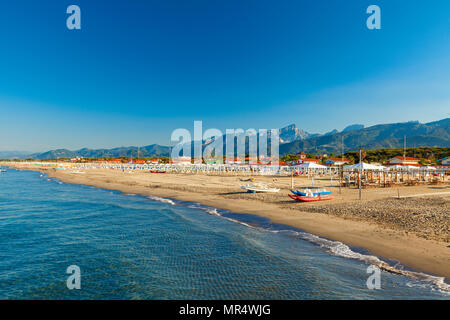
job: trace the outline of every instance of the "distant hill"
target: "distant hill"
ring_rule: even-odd
[[[334,130],[325,134],[311,134],[299,128],[294,124],[280,129],[280,155],[293,154],[301,151],[311,153],[341,153],[343,141],[345,152],[357,150],[361,147],[367,150],[390,148],[402,148],[405,135],[407,139],[407,147],[450,147],[450,118],[423,124],[416,121],[411,122],[375,125],[367,128],[362,125],[350,125],[341,132]],[[25,156],[43,160],[78,157],[93,158],[134,157],[138,156],[138,147],[133,146],[108,149],[89,149],[85,148],[74,151],[63,149],[54,150],[43,153],[38,153]],[[139,148],[140,157],[155,157],[170,156],[171,147],[153,144]],[[212,142],[203,142],[203,147]],[[224,144],[228,137],[224,136]],[[248,147],[248,138],[246,144]]]
[[[171,148],[170,147],[155,144],[137,148],[136,146],[129,147],[121,147],[110,149],[91,149],[85,148],[74,151],[63,149],[54,150],[43,153],[38,153],[30,155],[33,159],[46,160],[61,158],[72,158],[76,157],[93,158],[130,157],[135,157],[139,154],[140,157],[156,157],[169,156]]]
[[[0,151],[0,159],[21,159],[26,157],[30,155],[31,153],[32,152],[20,151]]]

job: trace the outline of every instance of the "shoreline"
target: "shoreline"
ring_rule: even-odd
[[[194,202],[219,209],[227,210],[234,213],[247,213],[270,219],[274,223],[290,226],[323,238],[341,242],[349,246],[366,249],[372,254],[383,259],[399,261],[403,266],[424,272],[430,275],[444,277],[450,280],[450,249],[447,242],[424,239],[412,234],[406,234],[397,230],[389,229],[367,221],[358,221],[315,212],[287,209],[269,201],[258,201],[258,199],[235,199],[231,201],[224,197],[230,193],[215,193],[195,192],[190,188],[196,181],[191,181],[189,186],[184,184],[169,187],[160,181],[182,180],[183,175],[170,174],[154,175],[142,172],[130,174],[108,170],[88,170],[83,174],[72,173],[68,170],[58,171],[47,168],[32,168],[17,166],[10,167],[21,170],[39,171],[66,183],[87,185],[110,190],[116,190],[126,193],[131,193]],[[415,272],[397,269],[385,263],[379,265],[383,270],[393,273],[416,278]],[[221,179],[218,177],[202,176],[203,180]],[[288,202],[290,206],[299,207],[297,203]],[[231,177],[235,180],[239,177]]]

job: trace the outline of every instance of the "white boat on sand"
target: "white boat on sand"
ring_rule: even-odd
[[[279,192],[280,189],[276,188],[271,188],[266,185],[262,184],[257,184],[256,183],[252,184],[242,185],[241,188],[247,190],[247,192],[255,193],[260,192],[265,192],[274,193]]]

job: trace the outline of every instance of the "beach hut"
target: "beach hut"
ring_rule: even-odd
[[[293,166],[292,167],[293,171],[298,172],[305,172],[309,175],[311,173],[316,173],[321,172],[323,173],[324,171],[329,169],[329,167],[325,166],[312,162],[306,162],[301,164]]]
[[[300,173],[298,172],[306,173],[307,175],[312,177],[312,187],[314,187],[314,180],[313,176],[316,174],[320,174],[319,175],[324,173],[324,171],[329,169],[329,167],[318,164],[314,162],[305,162],[303,163],[298,165],[292,166],[293,172],[292,170],[292,175],[295,172]],[[292,185],[292,188],[294,184],[292,179],[291,187]]]
[[[369,186],[381,185],[382,179],[385,183],[385,179],[384,170],[387,169],[383,166],[361,162],[356,164],[344,166],[343,168],[347,173],[342,172],[342,178],[345,182],[345,185],[358,185],[361,190],[361,185]],[[361,198],[361,191],[360,192],[360,200]]]

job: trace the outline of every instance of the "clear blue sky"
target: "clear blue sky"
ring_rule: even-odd
[[[172,130],[181,127],[191,129],[195,120],[203,120],[205,128],[277,128],[293,123],[310,132],[324,132],[354,123],[372,124],[414,120],[426,122],[450,116],[450,0],[396,0],[316,0],[228,0],[224,1],[172,0],[72,0],[2,1],[0,7],[0,150],[44,151],[55,148],[108,147],[157,143],[168,144]],[[82,13],[82,30],[72,32],[66,28],[66,7],[71,4],[80,5]],[[380,5],[382,12],[382,29],[373,31],[366,29],[366,8],[371,4]]]

